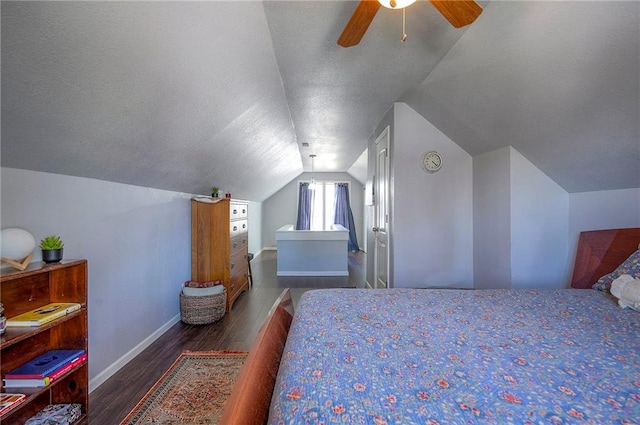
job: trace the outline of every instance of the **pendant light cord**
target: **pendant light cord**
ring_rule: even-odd
[[[402,11],[402,33],[401,42],[403,42],[407,39],[406,28],[406,8],[403,8]]]
[[[311,184],[313,185],[315,184],[314,171],[314,160],[316,156],[315,154],[311,154],[310,156],[311,160]]]

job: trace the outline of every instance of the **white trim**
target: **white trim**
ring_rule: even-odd
[[[268,247],[260,249],[257,253],[254,253],[254,259],[260,255],[265,251],[268,250],[275,249],[275,247],[271,248]]]
[[[180,321],[180,313],[172,318],[162,326],[146,338],[131,350],[125,354],[101,372],[89,381],[89,393],[92,392],[140,353],[149,346],[170,328],[175,324]]]
[[[298,240],[306,241],[317,240],[321,241],[336,240],[349,240],[349,231],[343,226],[334,224],[330,230],[294,230],[294,225],[290,224],[283,226],[276,231],[276,240],[277,242],[285,240]]]
[[[348,271],[290,271],[278,271],[276,276],[349,276]]]

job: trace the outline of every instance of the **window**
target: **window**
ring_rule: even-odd
[[[315,182],[309,185],[309,188],[314,191],[314,194],[311,212],[311,222],[310,226],[311,230],[328,230],[334,221],[335,201],[335,186],[333,182]]]
[[[349,239],[348,248],[351,252],[359,250],[353,216],[350,206],[350,182],[314,182],[299,181],[298,196],[298,209],[295,230],[328,230],[336,222],[345,227],[349,232]]]
[[[323,181],[316,181],[314,182],[309,182],[309,188],[314,193],[312,198],[310,216],[310,230],[328,230],[334,224],[335,214],[335,183],[345,183],[349,185],[349,182]]]

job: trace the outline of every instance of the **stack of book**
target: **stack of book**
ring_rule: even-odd
[[[19,315],[7,319],[6,324],[7,327],[36,327],[62,317],[75,311],[80,310],[81,306],[79,303],[51,303],[46,305]]]
[[[60,378],[73,369],[87,361],[87,353],[82,349],[76,350],[51,350],[27,362],[6,374],[4,380],[4,388],[13,388],[46,387],[52,382]]]

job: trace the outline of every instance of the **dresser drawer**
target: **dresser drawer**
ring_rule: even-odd
[[[246,256],[247,254],[246,250],[237,250],[239,251],[232,252],[230,257],[230,261],[229,265],[230,275],[234,275],[238,273],[239,270],[247,269],[248,265]]]
[[[248,205],[243,203],[237,203],[231,202],[230,205],[230,219],[232,220],[236,219],[247,218],[248,216]]]
[[[246,220],[236,220],[230,222],[230,237],[233,238],[247,232],[248,230],[248,221]]]
[[[230,244],[230,252],[233,253],[239,250],[245,250],[245,252],[248,248],[248,233],[244,233],[239,235],[232,238],[231,237]]]
[[[235,294],[240,291],[247,289],[248,285],[248,266],[245,252],[240,252],[233,255],[233,258],[231,266],[229,283],[230,297],[235,299]]]

